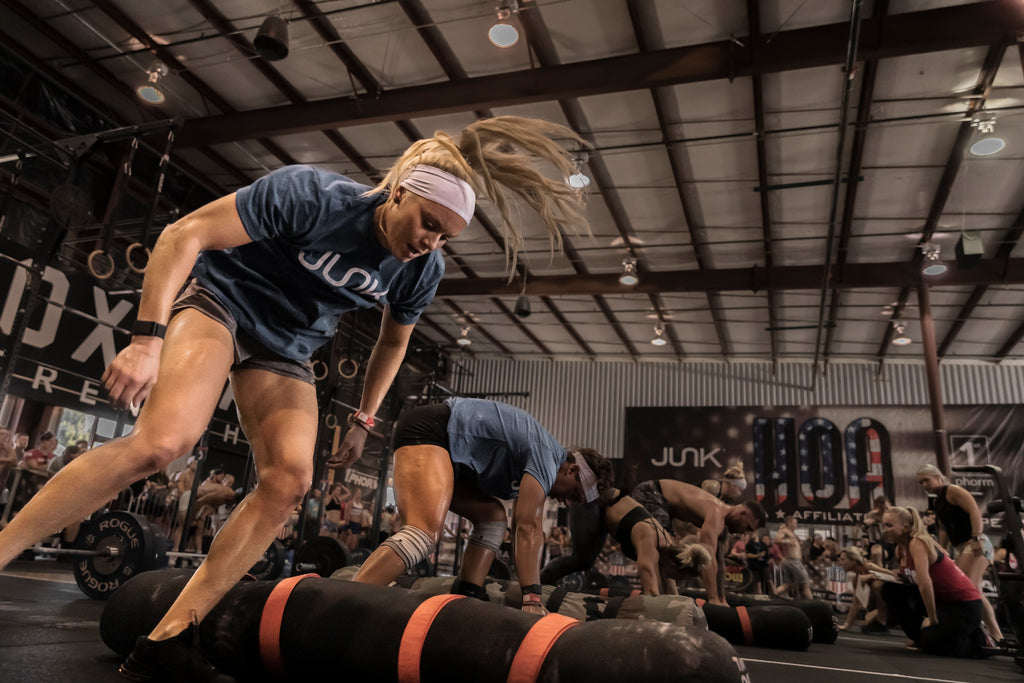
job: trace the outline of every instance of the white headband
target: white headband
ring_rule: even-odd
[[[599,495],[597,487],[597,478],[584,457],[579,451],[572,451],[573,458],[579,469],[579,478],[583,488],[585,496],[585,502],[590,503],[594,501]]]
[[[412,166],[399,184],[420,196],[444,206],[457,214],[468,224],[473,216],[476,196],[471,186],[463,180],[447,172],[432,166],[419,164]]]
[[[730,478],[725,479],[740,491],[744,491],[747,486],[747,482],[745,478],[735,478],[737,479]]]

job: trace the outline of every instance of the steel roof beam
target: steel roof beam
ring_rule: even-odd
[[[822,266],[776,266],[770,269],[760,267],[704,270],[661,271],[648,273],[637,285],[627,286],[618,282],[619,273],[536,276],[526,281],[525,292],[531,295],[545,296],[633,294],[688,292],[751,292],[820,289]],[[830,280],[833,288],[844,290],[860,288],[915,288],[922,277],[918,265],[910,262],[885,263],[849,263],[841,268],[832,266]],[[946,262],[949,268],[942,281],[944,287],[980,285],[1024,285],[1024,258],[998,258],[983,260],[974,268],[967,270],[958,269],[955,262]],[[436,295],[445,297],[518,295],[524,288],[521,279],[512,280],[493,278],[442,280]]]
[[[841,23],[780,32],[754,41],[748,37],[743,48],[729,40],[452,81],[321,100],[299,106],[288,105],[188,120],[178,139],[181,145],[211,144],[464,111],[636,90],[844,63],[848,24]],[[862,51],[862,59],[875,59],[985,45],[1016,39],[1017,32],[1024,32],[1024,6],[1011,0],[991,1],[888,16],[883,34],[874,18],[864,22],[861,30],[864,44],[871,47]],[[331,49],[340,50],[345,45],[332,42]],[[311,3],[299,0],[300,7]]]

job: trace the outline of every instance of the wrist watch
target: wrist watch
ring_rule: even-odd
[[[132,327],[131,333],[133,337],[138,336],[149,336],[163,339],[166,332],[166,326],[157,322],[141,320],[137,320]]]
[[[373,416],[360,410],[358,410],[349,415],[348,422],[350,426],[357,425],[369,431],[374,427],[375,422]]]

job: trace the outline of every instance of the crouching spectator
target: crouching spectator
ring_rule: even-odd
[[[985,640],[981,625],[983,614],[981,594],[972,582],[940,548],[928,533],[916,509],[909,507],[892,507],[883,514],[882,532],[888,542],[895,545],[899,576],[903,583],[885,583],[881,592],[889,610],[889,624],[899,624],[909,638],[908,647],[921,649],[929,653],[963,657],[981,657]]]

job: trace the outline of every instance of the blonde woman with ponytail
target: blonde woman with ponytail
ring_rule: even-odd
[[[930,653],[964,657],[981,656],[985,641],[981,626],[982,615],[981,594],[970,580],[941,549],[927,531],[916,509],[893,506],[882,517],[882,533],[886,540],[895,545],[898,562],[897,574],[904,583],[886,583],[881,590],[889,611],[888,623],[900,625],[909,638],[908,647],[921,649]]]
[[[677,594],[676,579],[683,577],[695,577],[711,563],[711,552],[706,546],[698,542],[687,544],[676,541],[668,531],[636,500],[626,492],[614,489],[605,511],[604,520],[606,529],[620,544],[623,554],[636,562],[643,595]]]
[[[557,180],[571,175],[573,153],[586,144],[570,130],[547,122],[515,117],[501,117],[473,123],[454,138],[442,133],[411,145],[375,188],[338,174],[302,165],[284,167],[185,216],[162,231],[149,260],[130,343],[114,359],[101,378],[114,408],[140,410],[133,432],[83,454],[54,477],[0,534],[0,569],[40,539],[86,516],[133,482],[160,470],[189,451],[203,434],[230,378],[239,419],[254,455],[259,484],[236,509],[215,540],[205,562],[148,637],[141,638],[121,669],[132,680],[226,681],[194,646],[196,625],[261,556],[310,485],[319,415],[310,355],[333,337],[340,315],[355,309],[383,306],[380,334],[366,366],[362,396],[331,465],[344,468],[359,459],[376,414],[401,364],[415,323],[430,302],[445,271],[440,247],[460,235],[472,219],[478,197],[486,197],[498,211],[509,263],[524,240],[512,216],[515,202],[536,210],[554,245],[559,245],[564,232],[587,231],[578,193]]]

